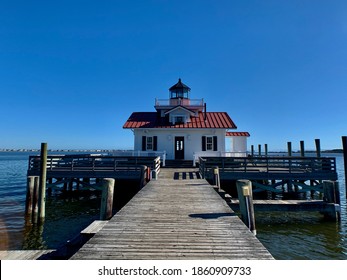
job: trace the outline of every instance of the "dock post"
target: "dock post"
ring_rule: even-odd
[[[342,136],[343,151],[344,161],[345,180],[345,187],[346,199],[347,197],[347,136]]]
[[[287,142],[288,152],[288,156],[291,157],[292,155],[292,143],[291,142]]]
[[[335,220],[337,219],[340,220],[340,213],[339,208],[337,211],[336,207],[340,207],[340,196],[339,185],[337,181],[323,181],[323,188],[324,196],[323,198],[324,202],[328,203],[332,203],[336,206],[331,210],[328,210],[328,211],[324,213],[325,217]]]
[[[34,184],[33,195],[32,202],[33,200],[32,207],[32,218],[31,223],[36,224],[38,223],[39,209],[38,205],[39,201],[39,176],[34,176]]]
[[[254,235],[256,235],[255,223],[255,219],[253,203],[252,189],[252,185],[251,181],[247,180],[237,180],[236,184],[237,186],[237,190],[238,194],[239,204],[241,215],[241,219]]]
[[[140,189],[145,186],[145,181],[146,183],[150,180],[150,167],[144,166],[146,165],[142,165],[138,168],[140,168],[140,182],[139,189]],[[148,178],[147,173],[149,170],[149,178]],[[148,179],[148,181],[146,180]]]
[[[115,183],[115,179],[109,178],[104,178],[102,182],[102,195],[100,211],[100,219],[102,220],[106,220],[111,218],[112,217],[113,205],[113,198]]]
[[[46,189],[46,181],[47,161],[47,143],[41,143],[41,149],[40,160],[41,158],[40,167],[40,173],[39,194],[38,209],[39,219],[42,220],[45,218],[45,209]]]
[[[320,139],[315,139],[316,151],[317,157],[321,158],[319,157],[321,157],[321,152]]]
[[[27,181],[27,186],[26,199],[25,214],[26,216],[30,216],[32,215],[33,207],[34,188],[35,180],[35,176],[28,176]]]
[[[219,191],[221,190],[220,183],[219,167],[217,166],[213,168],[214,175],[215,185],[217,186]]]
[[[253,158],[254,154],[254,145],[251,145],[251,155]]]
[[[268,155],[268,144],[266,144],[264,145],[265,153],[266,158]]]
[[[258,147],[258,155],[261,156],[261,144],[259,144]]]
[[[300,141],[300,151],[301,157],[305,157],[305,154],[304,141]]]
[[[26,203],[25,210],[26,222],[31,223],[36,223],[37,221],[38,207],[37,201],[38,203],[38,191],[39,177],[37,176],[28,176],[27,183]]]

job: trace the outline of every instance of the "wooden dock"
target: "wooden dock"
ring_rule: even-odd
[[[0,251],[0,260],[29,260],[46,259],[45,255],[51,255],[49,254],[54,253],[54,250],[14,250],[10,251]]]
[[[261,157],[211,157],[199,158],[199,168],[203,178],[209,178],[213,176],[213,168],[218,165],[221,180],[236,180],[240,179],[257,180],[326,180],[337,181],[336,159],[332,157],[265,157]]]
[[[274,259],[267,250],[242,222],[208,182],[204,179],[200,179],[198,169],[162,169],[158,180],[152,180],[125,206],[94,235],[71,259],[75,260],[86,259],[206,259]]]
[[[328,181],[337,182],[336,159],[332,157],[284,157],[280,156],[276,157],[258,156],[260,157],[211,157],[199,158],[199,168],[200,174],[210,182],[215,182],[214,170],[218,167],[219,180],[223,182],[224,185],[231,186],[238,180],[243,179],[251,180],[254,193],[261,192],[269,192],[273,195],[288,193],[311,193],[311,199],[314,199],[314,193],[324,193],[324,181]],[[340,196],[336,192],[335,196]]]
[[[47,179],[60,178],[70,178],[74,179],[79,178],[109,178],[131,180],[140,178],[143,171],[141,166],[145,166],[157,172],[160,168],[160,157],[135,157],[95,155],[80,155],[47,155],[46,174]],[[27,176],[40,176],[40,166],[41,160],[40,156],[29,156],[29,167],[27,172]]]

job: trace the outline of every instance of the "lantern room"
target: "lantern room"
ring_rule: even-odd
[[[189,105],[190,105],[189,94],[190,90],[191,90],[188,86],[183,83],[182,82],[180,78],[176,84],[169,88],[170,96],[170,105],[174,106],[179,105],[184,105],[182,106]]]

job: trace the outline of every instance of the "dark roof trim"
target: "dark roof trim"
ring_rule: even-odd
[[[190,91],[191,90],[190,87],[189,87],[183,83],[182,83],[180,78],[179,77],[178,83],[177,83],[168,89],[171,91],[174,91],[178,89],[182,90],[185,89],[186,91]]]

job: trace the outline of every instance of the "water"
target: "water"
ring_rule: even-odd
[[[18,152],[0,152],[0,250],[33,249],[54,249],[60,247],[68,240],[73,238],[93,221],[99,218],[100,199],[96,197],[63,199],[55,197],[47,197],[46,204],[46,217],[44,225],[40,227],[34,227],[25,224],[24,214],[25,208],[26,182],[26,174],[29,155],[34,153]],[[341,202],[342,206],[341,223],[324,221],[321,214],[304,212],[294,213],[256,213],[257,237],[273,255],[277,259],[347,259],[347,217],[343,158],[341,154],[327,155],[336,157],[341,193]]]
[[[33,227],[25,223],[26,176],[29,155],[37,155],[37,153],[31,153],[23,152],[19,153],[13,152],[0,152],[0,250],[37,249],[54,249],[64,245],[69,240],[77,236],[79,232],[95,220],[99,218],[100,200],[96,197],[63,199],[55,196],[50,197],[46,196],[46,214],[45,223],[40,227]]]
[[[321,214],[313,212],[297,212],[293,213],[287,212],[257,213],[256,217],[257,237],[276,259],[290,260],[291,259],[302,260],[306,259],[311,260],[328,260],[347,259],[347,220],[346,197],[343,158],[343,154],[323,154],[323,156],[335,157],[340,187],[341,203],[341,222],[331,222],[324,220]]]

